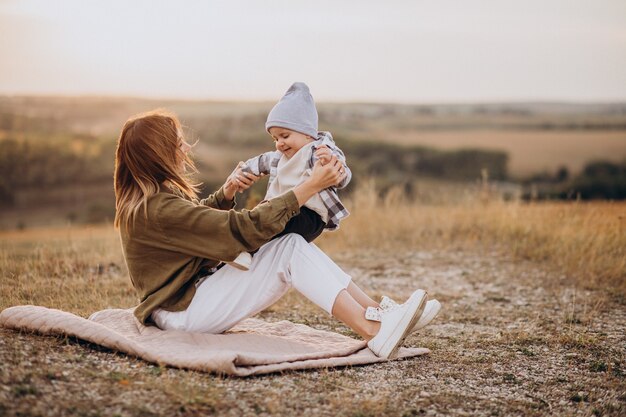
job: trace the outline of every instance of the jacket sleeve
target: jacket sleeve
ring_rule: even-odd
[[[350,183],[352,176],[351,171],[347,164],[345,156],[343,152],[339,147],[335,146],[331,146],[330,149],[332,154],[336,156],[342,163],[344,167],[346,175],[345,177],[337,186],[338,189],[342,189],[346,187]]]
[[[276,156],[276,151],[270,151],[252,158],[251,158],[244,162],[244,166],[242,168],[243,172],[248,172],[258,176],[262,174],[266,175],[270,174],[271,162]]]
[[[226,200],[224,194],[223,187],[220,187],[220,189],[206,198],[199,201],[199,204],[209,207],[217,209],[225,210],[229,210],[235,206],[235,201],[234,199],[230,201]]]
[[[261,204],[251,210],[221,210],[203,205],[172,195],[167,197],[157,211],[157,225],[169,247],[186,254],[215,260],[230,261],[243,251],[253,251],[284,229],[288,220],[301,212],[294,192],[290,191]]]

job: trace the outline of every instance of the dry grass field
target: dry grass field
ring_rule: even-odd
[[[504,130],[418,131],[403,131],[385,130],[377,132],[368,132],[366,137],[371,135],[382,138],[389,142],[411,145],[419,145],[444,149],[474,148],[506,151],[510,157],[509,172],[514,178],[526,177],[539,172],[554,172],[560,166],[566,167],[572,172],[579,172],[586,163],[595,160],[607,160],[620,163],[626,156],[626,131],[580,131],[576,132],[560,131],[516,131]]]
[[[407,339],[409,344],[431,348],[431,355],[404,361],[360,367],[287,373],[244,379],[236,379],[156,366],[73,339],[44,337],[0,329],[0,416],[82,415],[89,416],[297,415],[398,416],[439,415],[625,415],[626,409],[626,203],[537,203],[503,202],[485,192],[472,195],[460,202],[440,204],[409,203],[396,191],[379,200],[372,187],[364,186],[349,203],[352,213],[339,232],[325,234],[318,243],[372,295],[405,298],[415,287],[424,287],[444,304],[443,312],[427,329]],[[110,225],[8,231],[0,234],[0,309],[19,304],[36,304],[67,310],[83,316],[101,308],[134,306],[136,299],[127,276],[116,233]],[[283,319],[353,335],[347,328],[320,311],[294,291],[259,316],[267,320]]]

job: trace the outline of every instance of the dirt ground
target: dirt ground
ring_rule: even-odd
[[[241,379],[160,367],[79,341],[0,330],[0,416],[36,416],[59,415],[106,416],[282,415],[403,416],[441,415],[626,415],[626,301],[616,296],[578,291],[567,285],[569,278],[527,261],[517,261],[496,252],[446,251],[391,253],[362,252],[332,256],[363,287],[377,297],[384,294],[403,300],[416,287],[423,287],[443,303],[443,311],[429,327],[407,339],[407,345],[431,348],[429,355],[401,361],[359,367],[296,372]],[[324,329],[333,329],[349,335],[350,331],[292,291],[283,300],[260,315],[267,320],[286,319]]]

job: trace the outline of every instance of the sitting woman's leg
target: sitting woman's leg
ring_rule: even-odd
[[[307,242],[296,235],[288,235],[294,249],[294,253],[290,263],[291,278],[293,287],[310,300],[347,325],[366,340],[370,340],[378,331],[380,324],[365,319],[365,307],[350,294],[351,289],[357,293],[363,293],[352,281],[351,277],[342,270],[315,245]],[[378,305],[366,296],[373,305]]]
[[[348,293],[364,308],[371,307],[379,307],[379,303],[378,303],[373,300],[357,286],[358,285],[351,280],[347,288]],[[314,249],[314,253],[316,257],[318,257],[320,263],[330,266],[328,267],[337,274],[343,273],[343,271],[316,245],[312,242],[311,245]]]
[[[365,308],[354,299],[347,290],[345,290],[340,292],[335,301],[332,311],[332,315],[350,327],[354,331],[366,340],[372,339],[378,332],[380,328],[380,323],[370,321],[365,319]]]
[[[306,268],[312,268],[312,265],[318,265],[325,269],[329,276],[333,276],[340,280],[347,276],[349,281],[342,281],[344,287],[336,296],[331,311],[334,316],[342,321],[368,341],[368,346],[375,355],[386,359],[392,357],[416,324],[424,309],[427,298],[426,292],[422,290],[415,291],[404,304],[380,313],[379,322],[373,322],[365,318],[366,306],[378,306],[354,284],[351,288],[349,277],[321,251],[314,244],[304,244],[301,239],[295,242],[296,252],[300,252],[300,257],[294,256],[292,266],[296,265]],[[299,278],[307,276],[292,269],[292,279],[294,287],[306,296],[311,299],[310,292],[308,285],[315,280],[312,278],[299,283]]]
[[[155,311],[152,316],[159,327],[201,332],[220,333],[230,328],[242,320],[256,314],[276,302],[292,286],[310,300],[330,314],[333,314],[359,334],[369,340],[380,324],[365,320],[364,309],[346,290],[351,282],[351,277],[335,265],[329,257],[319,257],[318,249],[307,243],[301,236],[291,234],[272,241],[261,247],[258,253],[254,256],[250,270],[245,272],[229,266],[225,266],[200,284],[190,305],[186,310],[179,312]]]
[[[274,240],[262,246],[252,260],[249,271],[245,271],[226,265],[202,281],[187,309],[179,312],[170,312],[160,309],[153,311],[152,318],[161,329],[172,329],[217,334],[226,331],[242,320],[251,317],[279,300],[291,287],[287,265],[294,249],[280,241],[284,239]]]

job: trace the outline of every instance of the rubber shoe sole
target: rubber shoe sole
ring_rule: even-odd
[[[441,309],[441,303],[437,300],[429,300],[427,302],[422,315],[418,320],[412,331],[413,332],[417,331],[423,328],[436,318]]]
[[[415,291],[409,299],[412,303],[415,297],[420,297],[419,301],[415,304],[412,309],[408,309],[397,323],[392,332],[392,333],[383,344],[377,356],[378,356],[384,359],[391,359],[395,357],[397,351],[411,331],[421,316],[427,300],[427,295],[425,291],[421,290]]]

